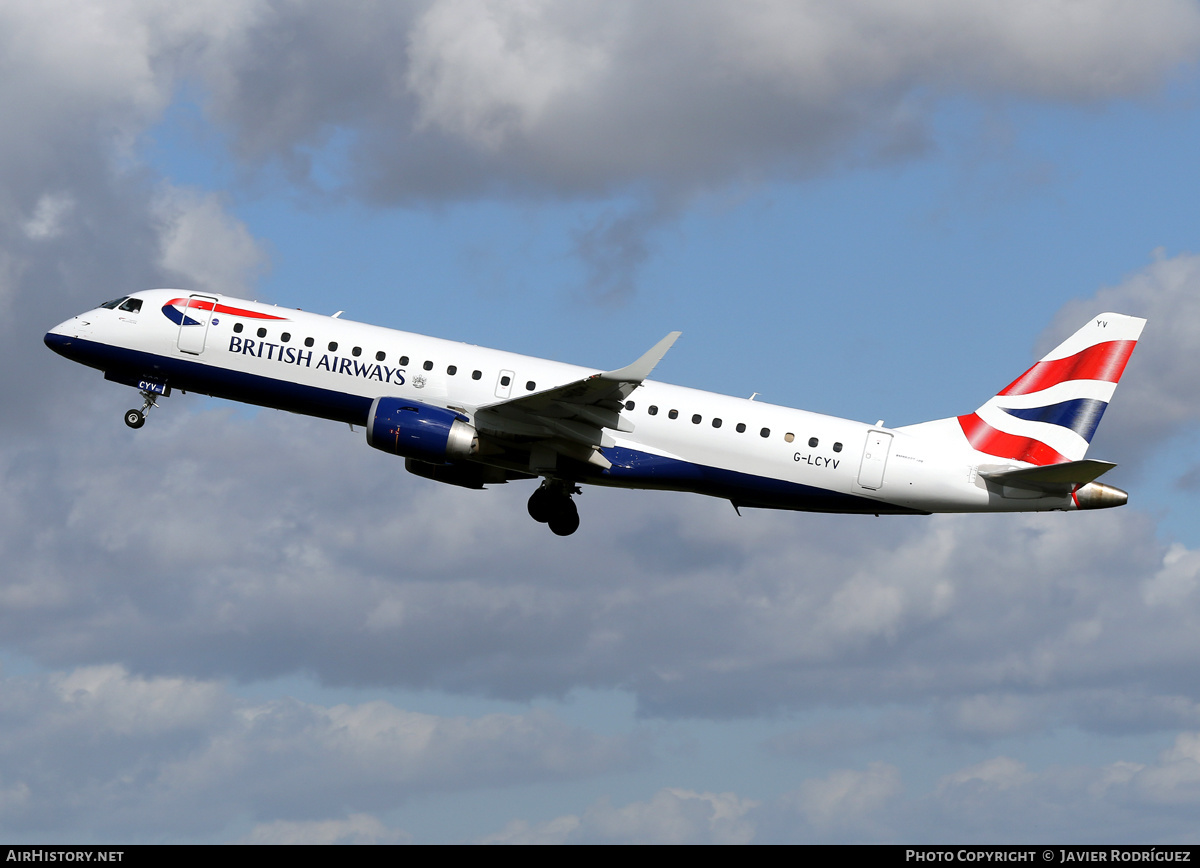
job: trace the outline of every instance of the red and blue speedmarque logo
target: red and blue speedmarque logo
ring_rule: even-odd
[[[214,314],[225,314],[238,317],[263,320],[286,321],[285,317],[277,316],[229,306],[198,298],[176,298],[167,302],[162,308],[163,314],[173,322],[179,325],[201,325],[201,322],[186,314],[187,309],[210,311]]]

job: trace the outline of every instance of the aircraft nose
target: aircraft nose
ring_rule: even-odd
[[[47,332],[44,337],[44,343],[48,348],[61,355],[68,355],[75,336],[78,330],[77,317],[61,323]]]
[[[44,335],[44,344],[50,349],[60,354],[65,354],[65,350],[70,344],[70,339],[53,328]]]

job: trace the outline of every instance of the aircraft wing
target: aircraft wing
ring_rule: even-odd
[[[560,386],[476,408],[474,423],[481,433],[538,440],[550,451],[607,468],[611,465],[598,450],[615,443],[607,431],[631,432],[634,424],[620,415],[625,400],[648,376],[681,334],[678,330],[667,335],[631,365],[613,371],[603,372]]]

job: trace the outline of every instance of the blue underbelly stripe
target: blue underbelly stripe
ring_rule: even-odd
[[[364,426],[373,399],[248,373],[234,371],[181,358],[166,357],[140,351],[112,347],[101,343],[58,335],[47,335],[44,342],[54,351],[77,362],[108,372],[119,372],[135,377],[165,381],[172,388]]]
[[[916,510],[897,506],[876,500],[780,479],[772,478],[655,455],[623,447],[610,447],[602,450],[605,457],[614,464],[611,468],[595,474],[622,486],[691,491],[730,500],[740,506],[811,511],[867,514],[884,513],[923,514]]]

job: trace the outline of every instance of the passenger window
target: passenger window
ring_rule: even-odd
[[[722,419],[718,417],[712,420],[712,428],[720,428],[722,425]]]
[[[423,369],[427,371],[431,371],[433,367],[433,362],[427,359],[423,364]]]
[[[649,416],[653,416],[657,415],[658,411],[658,407],[655,405],[650,405],[647,411]]]
[[[765,427],[760,430],[760,436],[764,438],[769,438],[770,434],[770,429]]]
[[[794,434],[790,432],[784,434],[784,438],[785,442],[790,443],[794,441]]]
[[[290,341],[291,337],[290,333],[286,332],[283,332],[280,337],[281,343],[287,343]]]
[[[337,341],[333,341],[328,343],[328,350],[331,352],[336,352],[338,345]]]
[[[400,357],[399,362],[400,366],[404,367],[408,366],[410,361],[409,357],[405,355]]]
[[[481,379],[481,370],[474,370],[472,373],[472,379],[477,380]]]
[[[814,448],[818,446],[819,440],[815,437],[811,437],[808,442],[809,447],[813,447]]]
[[[234,333],[241,333],[243,330],[243,324],[239,322],[234,324],[233,329]]]
[[[739,433],[744,433],[746,430],[746,425],[743,423],[738,423],[736,426],[736,431]]]
[[[257,335],[260,339],[266,337],[267,333],[266,327],[265,329],[260,327],[257,331]]]
[[[536,385],[535,381],[527,381],[526,386],[527,391],[533,391],[536,389]]]
[[[694,414],[691,419],[693,424],[700,424],[702,420],[701,414]]]
[[[140,312],[142,304],[140,299],[130,298],[122,304],[121,304],[119,309],[125,311],[135,313]]]
[[[449,365],[447,368],[447,374],[451,376],[456,375],[457,371],[457,367],[454,365]]]
[[[627,411],[633,411],[636,404],[632,401],[627,401],[624,406]]]
[[[511,383],[511,377],[507,375],[501,376],[501,387],[508,387]]]
[[[670,419],[674,419],[678,418],[678,411],[675,409],[671,409],[668,414]]]
[[[835,442],[833,445],[833,451],[841,453],[843,446],[841,442]]]
[[[361,347],[356,346],[352,348],[352,356],[356,357],[360,356],[362,351]]]
[[[380,362],[384,361],[386,357],[386,353],[383,351],[378,351],[375,355],[376,360]]]
[[[314,339],[311,337],[306,337],[304,341],[304,345],[311,348],[314,344]],[[235,328],[240,331],[240,328],[236,327]]]

